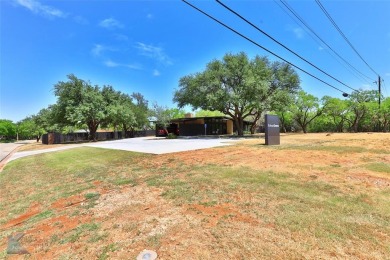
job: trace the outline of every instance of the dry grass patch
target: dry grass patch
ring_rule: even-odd
[[[10,162],[0,176],[0,230],[3,235],[0,241],[0,255],[5,256],[6,236],[19,231],[27,234],[20,242],[31,252],[33,258],[66,259],[74,257],[86,259],[133,259],[145,248],[155,250],[161,259],[274,259],[309,258],[384,259],[390,254],[390,178],[389,174],[390,160],[389,148],[390,136],[383,134],[335,134],[330,136],[315,134],[311,135],[286,135],[282,137],[282,146],[267,147],[261,139],[244,141],[233,146],[156,156],[120,151],[89,148],[81,148],[29,157]]]

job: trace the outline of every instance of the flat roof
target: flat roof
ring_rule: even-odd
[[[181,118],[177,118],[170,120],[173,121],[191,121],[201,119],[219,119],[234,120],[230,117],[224,116],[211,116],[207,117],[195,117]]]
[[[233,118],[226,116],[207,116],[205,117],[197,117],[179,118],[172,119],[169,121],[174,122],[179,122],[190,121],[194,121],[200,119],[219,119],[232,120],[233,122]],[[253,123],[250,121],[244,120],[245,123]]]

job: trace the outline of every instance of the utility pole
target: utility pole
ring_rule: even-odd
[[[379,97],[379,109],[381,106],[381,78],[378,74],[378,83]]]

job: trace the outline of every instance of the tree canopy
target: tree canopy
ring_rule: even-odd
[[[11,139],[15,137],[16,135],[16,125],[10,120],[0,119],[0,140],[7,139]]]
[[[250,60],[244,52],[237,54],[226,54],[222,60],[214,60],[208,63],[204,71],[182,77],[179,82],[179,89],[175,91],[173,100],[177,103],[180,108],[190,104],[195,109],[218,111],[224,114],[231,116],[234,122],[239,136],[243,134],[244,120],[251,118],[253,124],[255,124],[263,111],[272,109],[272,107],[279,103],[284,103],[288,94],[296,92],[299,88],[299,78],[295,71],[288,64],[276,62],[272,63],[265,57],[257,56]]]
[[[318,98],[301,90],[296,97],[294,103],[291,107],[291,111],[294,119],[299,126],[300,126],[304,133],[307,133],[307,128],[310,123],[316,118],[321,115],[325,106],[321,107]]]
[[[390,97],[381,97],[382,102],[380,107],[378,92],[374,90],[363,90],[355,91],[348,97],[342,99],[326,96],[320,99],[300,90],[298,77],[292,68],[287,64],[276,62],[271,63],[266,58],[257,56],[251,60],[243,53],[235,55],[227,54],[221,61],[215,60],[209,63],[204,71],[182,77],[180,81],[180,88],[174,92],[174,100],[181,108],[171,108],[160,106],[155,102],[150,110],[148,102],[141,93],[126,94],[116,90],[111,86],[107,85],[100,87],[78,78],[72,74],[68,76],[68,81],[57,83],[54,88],[57,99],[56,103],[40,110],[37,114],[29,116],[15,124],[11,120],[0,119],[0,140],[21,138],[26,139],[39,138],[44,133],[53,131],[67,133],[80,129],[88,130],[92,139],[99,126],[129,131],[149,127],[149,117],[153,116],[160,124],[168,124],[172,118],[184,117],[186,113],[181,107],[191,104],[196,110],[196,116],[211,116],[230,115],[234,120],[239,134],[243,134],[241,124],[244,120],[253,122],[253,127],[263,111],[274,112],[280,116],[282,131],[300,130],[307,132],[390,131]]]
[[[131,128],[145,124],[145,119],[147,115],[147,102],[140,93],[134,93],[133,96],[136,100],[137,104],[132,103],[132,97],[128,95],[115,90],[112,86],[104,86],[101,89],[98,85],[92,86],[91,83],[78,78],[72,74],[68,76],[68,82],[59,82],[54,86],[55,94],[58,98],[56,104],[53,108],[53,115],[56,119],[55,121],[62,126],[67,126],[71,125],[78,126],[84,125],[88,128],[91,139],[95,139],[95,134],[99,126],[112,127],[116,128],[119,127],[126,131]]]

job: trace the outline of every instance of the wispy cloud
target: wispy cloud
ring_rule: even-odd
[[[56,8],[46,5],[44,5],[39,2],[35,0],[15,0],[16,3],[28,9],[34,13],[54,18],[56,17],[61,18],[63,18],[67,16],[64,12]]]
[[[297,28],[293,28],[292,31],[294,33],[296,37],[296,38],[300,39],[304,38],[304,34],[305,34],[304,30],[302,28],[296,27]]]
[[[99,44],[94,44],[96,45],[92,48],[91,52],[93,56],[97,57],[101,55],[101,54],[105,49],[105,47]]]
[[[124,28],[124,25],[117,20],[113,18],[108,18],[103,20],[99,23],[99,27],[100,26],[107,29]]]
[[[136,64],[128,64],[118,63],[111,60],[106,60],[103,64],[108,67],[112,68],[119,67],[124,67],[130,69],[138,70],[142,69],[142,67]]]
[[[117,63],[110,60],[108,60],[104,62],[104,65],[108,67],[117,67],[121,65]]]
[[[136,48],[140,50],[141,51],[140,54],[147,57],[154,59],[158,62],[164,65],[171,65],[174,63],[170,60],[172,59],[166,54],[162,48],[151,45],[143,44],[145,43],[138,42],[136,46]]]
[[[153,17],[154,16],[150,13],[148,14],[147,14],[146,18],[148,19],[152,19]]]
[[[153,69],[153,76],[157,77],[161,75],[160,70],[159,72],[156,68],[154,71]]]
[[[109,51],[116,51],[116,49],[108,46],[106,46],[99,44],[95,44],[93,48],[91,50],[91,54],[96,57],[98,57],[102,56],[104,52]]]

